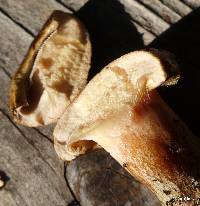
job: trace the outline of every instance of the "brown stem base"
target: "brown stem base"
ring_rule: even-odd
[[[200,205],[200,149],[200,142],[177,116],[161,99],[154,91],[138,106],[132,108],[120,113],[120,118],[118,116],[103,123],[100,127],[96,129],[93,138],[103,147],[135,177],[150,188],[157,196],[163,205]],[[104,136],[103,138],[99,138],[99,131],[103,132]]]

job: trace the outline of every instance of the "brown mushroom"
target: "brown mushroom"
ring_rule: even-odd
[[[154,89],[161,85],[168,85],[176,83],[179,77],[177,74],[178,67],[173,58],[169,53],[152,50],[148,51],[138,51],[127,54],[109,64],[98,74],[93,78],[77,98],[70,105],[58,122],[54,132],[55,148],[59,156],[64,160],[70,161],[79,155],[98,146],[102,147],[134,176],[152,190],[157,196],[163,205],[191,205],[198,204],[200,193],[200,169],[197,163],[200,159],[200,142],[177,116],[165,103],[160,97]]]
[[[20,67],[13,78],[11,83],[10,96],[10,109],[15,121],[26,126],[34,126],[45,125],[56,121],[61,115],[70,102],[76,97],[86,84],[87,80],[88,71],[90,67],[91,55],[91,46],[88,33],[81,22],[78,19],[71,15],[60,11],[54,11],[30,47],[27,54]]]

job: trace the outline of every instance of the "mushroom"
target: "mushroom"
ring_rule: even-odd
[[[76,97],[86,84],[87,80],[88,71],[90,67],[91,57],[91,45],[88,33],[81,22],[78,19],[71,15],[60,11],[54,11],[30,47],[26,56],[18,70],[12,79],[10,91],[10,109],[14,119],[17,122],[24,125],[34,127],[42,125],[46,125],[55,122],[61,115],[72,100]]]
[[[127,54],[114,61],[108,65],[98,74],[92,79],[80,94],[69,106],[57,123],[54,133],[54,143],[57,154],[65,161],[69,161],[82,154],[99,146],[103,148],[127,170],[137,179],[144,184],[154,192],[163,205],[191,205],[198,204],[200,193],[200,184],[199,179],[200,171],[198,162],[200,159],[200,142],[172,110],[168,107],[155,90],[159,85],[170,85],[174,84],[178,81],[179,77],[178,67],[173,56],[167,52],[154,50],[138,51]]]

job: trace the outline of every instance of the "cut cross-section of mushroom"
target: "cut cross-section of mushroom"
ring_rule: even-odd
[[[64,160],[70,161],[79,155],[94,148],[98,145],[102,147],[135,177],[151,189],[157,196],[163,205],[192,205],[199,201],[200,169],[196,161],[200,161],[200,142],[170,108],[162,100],[156,92],[155,88],[161,85],[168,85],[176,83],[179,77],[178,73],[178,67],[170,53],[154,50],[148,51],[139,51],[127,54],[111,63],[92,79],[86,87],[67,109],[59,121],[54,131],[55,148],[59,156]]]
[[[20,67],[12,79],[10,93],[10,108],[15,121],[26,126],[34,126],[45,125],[56,121],[61,115],[69,104],[79,93],[82,90],[86,83],[91,60],[91,46],[88,33],[81,22],[78,19],[71,15],[60,11],[54,11],[51,16],[42,29],[37,37],[33,42],[27,54]]]

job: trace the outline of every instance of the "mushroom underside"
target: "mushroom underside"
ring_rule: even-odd
[[[162,84],[165,84],[166,79],[169,84],[170,79],[172,79],[174,83],[177,78],[169,78],[168,72],[163,65],[162,58],[159,59],[157,50],[153,50],[151,51],[139,51],[130,53],[121,57],[108,65],[97,75],[91,80],[75,101],[70,104],[66,111],[61,117],[54,131],[55,143],[55,147],[58,152],[59,156],[65,160],[70,160],[76,157],[77,155],[82,154],[89,149],[93,148],[86,140],[94,141],[98,143],[93,136],[85,138],[85,136],[95,131],[100,127],[103,132],[103,128],[122,118],[123,114],[131,115],[131,111],[143,102],[147,101],[150,95],[150,91]],[[171,67],[174,66],[173,70],[177,70],[177,65],[172,61],[167,62]],[[159,53],[159,56],[168,56],[169,54],[163,51],[163,55]],[[75,144],[76,142],[82,140],[82,144]],[[76,145],[77,151],[74,149],[73,145]],[[104,137],[99,137],[99,139],[104,139]],[[67,153],[70,153],[69,157],[67,157]],[[113,141],[115,139],[113,132]],[[60,149],[58,145],[62,145]]]
[[[16,121],[27,126],[36,126],[48,124],[56,121],[61,115],[70,102],[76,97],[86,84],[87,80],[88,71],[90,67],[91,47],[88,33],[82,24],[75,17],[60,11],[58,12],[54,12],[30,48],[21,66],[13,78],[11,85],[10,106]]]

